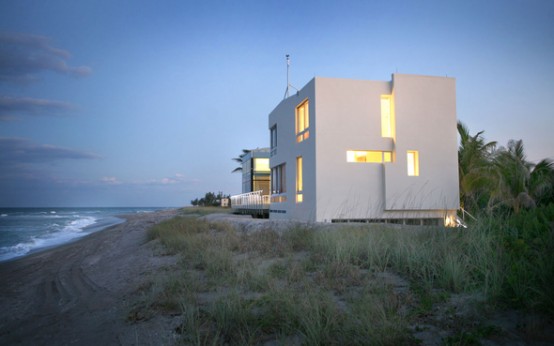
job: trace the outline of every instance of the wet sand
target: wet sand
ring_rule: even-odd
[[[158,212],[125,216],[126,222],[88,236],[70,244],[34,254],[18,260],[0,263],[0,345],[109,345],[166,344],[172,336],[166,321],[153,321],[148,324],[141,324],[140,328],[126,321],[126,316],[140,286],[156,271],[175,262],[175,258],[156,255],[156,242],[147,242],[147,229],[156,223],[174,216],[178,211],[169,210]]]

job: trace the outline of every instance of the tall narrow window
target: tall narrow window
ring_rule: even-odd
[[[286,179],[285,175],[286,169],[285,170],[286,165],[285,164],[281,164],[272,168],[271,173],[271,178],[272,194],[280,194],[286,192],[286,184],[285,186]]]
[[[297,162],[296,187],[296,202],[299,203],[303,202],[303,161],[302,157],[297,157]]]
[[[407,151],[407,170],[408,176],[419,176],[419,158],[418,151]]]
[[[270,132],[270,150],[271,148],[270,155],[272,156],[276,154],[277,140],[277,125],[275,125],[271,127]]]
[[[392,95],[381,95],[381,127],[382,137],[387,137],[394,138],[394,113]]]
[[[309,102],[307,98],[306,100],[296,107],[295,122],[296,141],[299,143],[309,138]]]

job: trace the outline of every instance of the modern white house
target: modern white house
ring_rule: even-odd
[[[392,81],[372,81],[315,77],[295,94],[282,100],[269,115],[271,187],[269,214],[270,219],[286,219],[313,222],[342,222],[346,221],[383,222],[432,225],[453,223],[459,206],[455,78],[398,74],[392,74]]]

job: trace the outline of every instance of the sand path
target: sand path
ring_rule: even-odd
[[[155,245],[147,242],[146,231],[151,225],[176,215],[176,210],[139,214],[126,217],[127,222],[88,236],[76,242],[11,262],[0,263],[0,344],[65,345],[75,344],[82,345],[154,344],[171,336],[163,335],[168,326],[141,326],[140,330],[125,321],[133,295],[150,274],[162,267],[172,264],[176,259],[165,256],[155,256]]]

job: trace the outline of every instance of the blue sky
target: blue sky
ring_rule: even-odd
[[[554,157],[554,2],[549,0],[457,1],[132,1],[52,1],[0,0],[0,206],[182,206],[207,192],[240,193],[241,174],[230,174],[235,167],[233,160],[243,149],[268,146],[267,115],[283,97],[286,85],[285,54],[291,54],[291,83],[299,88],[316,76],[379,80],[389,80],[393,72],[456,77],[457,83],[457,115],[474,133],[485,129],[485,137],[505,145],[509,139],[523,139],[530,161]]]

